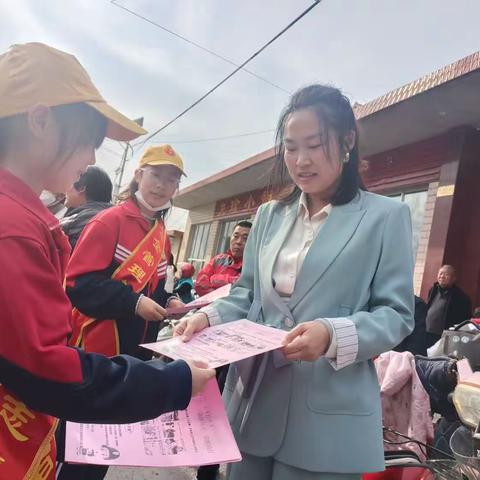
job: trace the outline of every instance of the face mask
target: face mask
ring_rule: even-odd
[[[158,212],[162,210],[165,210],[171,207],[172,205],[170,200],[168,201],[163,205],[159,207],[153,207],[147,203],[143,197],[143,196],[139,190],[135,191],[135,196],[138,202],[145,208],[150,211],[154,212]]]

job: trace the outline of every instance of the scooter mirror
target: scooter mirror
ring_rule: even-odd
[[[480,372],[472,372],[468,360],[457,361],[458,383],[453,394],[453,402],[457,412],[462,422],[466,425],[472,428],[477,428],[480,422]]]
[[[480,385],[476,386],[465,384],[458,384],[453,395],[453,402],[457,412],[463,424],[467,425],[472,428],[476,428],[480,422]]]

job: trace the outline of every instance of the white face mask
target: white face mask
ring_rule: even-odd
[[[139,190],[135,191],[135,196],[137,200],[142,206],[148,210],[156,213],[157,212],[170,208],[172,205],[170,200],[168,201],[163,205],[159,207],[153,207],[147,203],[143,197],[143,196]]]

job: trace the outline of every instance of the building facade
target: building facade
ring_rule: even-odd
[[[480,51],[472,55],[408,84],[366,104],[354,106],[360,132],[362,160],[361,170],[365,186],[369,191],[390,196],[409,205],[412,217],[414,260],[415,264],[414,283],[416,293],[426,298],[428,290],[436,279],[438,268],[446,262],[457,268],[457,283],[470,296],[475,306],[480,304],[480,159]],[[181,191],[175,201],[176,205],[190,210],[183,241],[179,253],[179,259],[193,262],[198,269],[214,255],[227,249],[229,236],[235,224],[240,220],[253,218],[259,205],[270,199],[269,189],[270,171],[275,159],[274,150],[270,149]]]

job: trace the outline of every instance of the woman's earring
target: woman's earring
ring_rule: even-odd
[[[344,165],[345,164],[349,162],[350,158],[350,154],[351,153],[347,152],[343,160]]]

